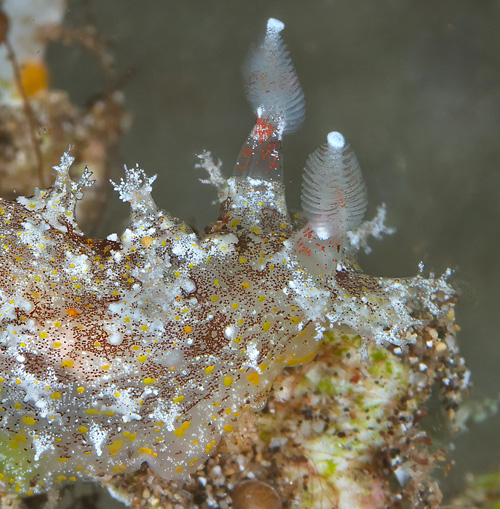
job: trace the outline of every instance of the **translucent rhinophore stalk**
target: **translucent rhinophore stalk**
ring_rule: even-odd
[[[303,93],[296,72],[280,34],[284,27],[284,23],[271,17],[268,21],[266,33],[262,41],[251,49],[242,69],[248,99],[257,118],[256,124],[243,146],[235,167],[234,176],[247,177],[278,181],[282,179],[282,158],[280,153],[282,136],[296,130],[302,125],[305,115],[305,103]]]
[[[345,233],[357,227],[362,221],[367,205],[367,193],[360,167],[354,152],[341,133],[337,132],[330,132],[327,137],[327,143],[323,144],[309,156],[304,169],[302,188],[302,208],[310,226],[320,239],[334,239],[339,242]]]

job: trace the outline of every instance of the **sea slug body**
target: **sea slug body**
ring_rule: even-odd
[[[72,159],[67,153],[60,161],[54,186],[13,202],[0,199],[0,479],[7,491],[27,495],[43,492],[55,484],[137,470],[145,460],[157,474],[168,479],[181,479],[194,472],[216,448],[221,436],[236,429],[241,411],[264,404],[266,392],[282,369],[312,360],[323,332],[343,327],[356,331],[367,341],[405,345],[407,329],[418,322],[411,316],[409,301],[432,307],[432,294],[447,287],[446,278],[395,280],[367,276],[359,272],[352,259],[367,235],[381,230],[382,207],[376,222],[361,224],[366,207],[366,191],[355,154],[339,132],[328,133],[326,143],[310,156],[303,176],[303,215],[292,218],[287,211],[282,174],[281,147],[283,136],[301,126],[306,109],[298,78],[281,38],[282,22],[270,19],[264,37],[248,56],[243,73],[257,122],[241,150],[232,179],[224,180],[205,155],[202,163],[219,192],[220,216],[203,237],[195,234],[187,225],[156,207],[151,195],[153,180],[137,167],[126,169],[126,178],[114,187],[131,207],[130,224],[121,236],[111,235],[105,240],[87,238],[79,229],[74,216],[75,205],[91,178],[87,172],[77,184],[68,177]]]

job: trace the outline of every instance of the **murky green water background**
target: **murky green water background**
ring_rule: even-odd
[[[458,269],[454,281],[461,294],[458,308],[459,338],[463,354],[472,372],[472,398],[498,397],[500,376],[499,298],[500,276],[500,153],[499,132],[500,104],[499,1],[421,0],[417,2],[400,0],[242,1],[101,0],[94,2],[100,31],[113,42],[119,72],[138,71],[125,90],[134,124],[120,145],[123,162],[141,165],[148,173],[159,173],[154,196],[160,206],[200,228],[216,217],[214,189],[197,182],[202,172],[194,169],[195,155],[206,148],[223,161],[225,175],[229,176],[243,142],[254,122],[246,103],[239,68],[250,44],[262,30],[268,17],[274,16],[286,22],[285,36],[304,90],[307,104],[307,119],[302,130],[284,141],[288,204],[291,209],[300,208],[300,172],[307,155],[323,141],[329,130],[343,131],[358,155],[369,190],[369,218],[379,203],[388,203],[388,223],[397,228],[397,233],[381,242],[373,241],[374,252],[360,261],[367,272],[378,275],[413,276],[421,259],[429,271],[442,272],[447,266]],[[470,432],[456,439],[456,465],[443,485],[448,494],[458,493],[466,471],[483,472],[500,468],[499,416],[472,427]],[[79,103],[100,90],[96,65],[77,49],[51,48],[50,59],[56,69],[52,85],[68,90]],[[127,212],[115,199],[101,228],[104,234],[119,230]],[[75,25],[83,24],[83,0],[72,0],[68,10],[68,20]]]

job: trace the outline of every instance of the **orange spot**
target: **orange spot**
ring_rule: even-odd
[[[260,142],[268,141],[272,135],[274,131],[273,125],[269,122],[267,118],[266,119],[258,118],[254,130],[255,135]]]
[[[150,236],[146,235],[147,236],[142,237],[141,242],[142,246],[147,248],[150,247],[153,241],[153,240]]]
[[[67,315],[75,317],[78,316],[78,312],[77,310],[73,308],[70,308],[66,310],[66,313]]]
[[[28,97],[33,95],[40,91],[48,88],[48,80],[49,82],[48,70],[42,62],[31,61],[33,62],[26,62],[21,68],[21,83],[25,93]]]

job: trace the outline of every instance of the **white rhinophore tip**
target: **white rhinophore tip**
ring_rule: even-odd
[[[346,142],[344,137],[341,133],[336,131],[331,131],[327,136],[327,141],[330,147],[334,149],[340,149],[344,148]]]
[[[274,18],[269,18],[268,22],[267,23],[267,33],[270,34],[276,35],[280,34],[283,29],[285,28],[285,24],[279,20]]]
[[[254,111],[259,118],[267,119],[277,133],[278,137],[292,132],[299,128],[304,121],[305,113],[305,103],[303,93],[294,67],[282,38],[281,33],[285,26],[283,22],[271,17],[267,22],[266,32],[263,38],[255,45],[251,49],[242,67],[243,74],[248,99]]]

